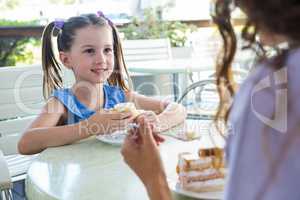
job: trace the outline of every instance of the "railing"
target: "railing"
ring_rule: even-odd
[[[44,27],[45,26],[28,26],[16,27],[2,26],[4,27],[0,27],[0,38],[9,36],[10,37],[15,37],[19,36],[24,37],[30,37],[28,36],[35,37],[41,37]],[[190,20],[180,21],[180,22],[188,24],[192,24],[200,28],[203,27],[210,27],[214,26],[213,21],[208,19],[206,20]],[[233,19],[233,24],[236,25],[240,25],[244,24],[245,20],[246,19]],[[127,25],[128,24],[124,24],[120,25],[117,25],[117,27],[122,27]]]
[[[44,26],[25,26],[19,27],[21,26],[16,27],[12,26],[4,26],[0,27],[0,38],[3,37],[41,37],[43,32]]]

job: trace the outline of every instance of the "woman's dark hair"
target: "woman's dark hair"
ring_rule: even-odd
[[[231,11],[234,5],[242,9],[246,13],[247,17],[242,33],[242,37],[247,43],[243,48],[250,48],[256,51],[259,61],[264,60],[265,56],[265,51],[260,43],[256,39],[257,32],[261,29],[270,33],[279,35],[283,35],[289,39],[291,47],[300,45],[300,1],[296,0],[227,0],[216,0],[214,6],[212,17],[214,22],[218,28],[223,40],[223,45],[222,50],[217,59],[217,65],[216,69],[217,73],[217,83],[220,99],[220,103],[216,117],[216,119],[221,118],[227,120],[230,109],[228,97],[233,97],[235,85],[233,78],[231,67],[237,47],[237,41],[231,20]],[[278,69],[283,66],[288,51],[283,51],[278,53],[271,64],[274,69]]]
[[[223,41],[223,45],[221,51],[217,57],[216,66],[216,74],[217,78],[216,82],[220,100],[220,102],[216,116],[216,120],[220,119],[225,117],[226,122],[228,117],[229,104],[229,100],[234,94],[234,82],[231,67],[233,61],[237,46],[237,41],[235,33],[233,27],[231,23],[231,1],[227,0],[217,0],[214,6],[214,10],[212,16],[214,23],[218,26],[219,32],[222,37]]]
[[[54,90],[62,87],[61,67],[59,63],[55,57],[52,41],[53,37],[57,39],[57,45],[58,51],[69,51],[73,43],[76,31],[81,28],[91,25],[102,27],[103,26],[108,26],[111,28],[113,37],[113,44],[114,58],[115,64],[114,69],[111,75],[108,80],[109,85],[116,85],[120,86],[123,90],[130,90],[126,84],[123,74],[124,71],[128,77],[129,77],[124,60],[121,43],[118,32],[115,26],[104,17],[93,14],[87,14],[69,18],[67,21],[65,21],[60,23],[64,24],[59,27],[57,26],[55,21],[48,24],[45,28],[42,37],[42,65],[44,73],[43,80],[43,90],[44,98],[48,98],[53,91]]]
[[[218,57],[216,69],[217,73],[217,85],[220,98],[220,103],[215,120],[224,120],[227,122],[230,109],[230,105],[229,103],[234,94],[235,86],[231,69],[232,62],[236,51],[236,36],[231,21],[231,10],[234,5],[242,9],[245,13],[247,17],[242,33],[242,37],[247,43],[244,48],[250,48],[256,51],[258,57],[257,61],[263,61],[266,57],[263,47],[256,39],[256,35],[260,30],[271,34],[283,36],[288,39],[289,44],[289,48],[281,51],[278,51],[275,57],[268,61],[268,66],[275,70],[277,70],[283,67],[285,63],[287,55],[292,48],[299,47],[300,41],[300,0],[216,0],[214,6],[213,20],[218,27],[218,28],[223,40],[223,44],[222,51]],[[266,174],[266,179],[260,191],[257,191],[256,198],[258,200],[263,199],[266,193],[276,176],[281,161],[286,154],[295,134],[286,138],[280,154],[277,158],[273,159],[276,162],[271,162],[271,167],[268,174]],[[268,144],[267,138],[263,138],[265,146],[263,147],[267,152],[266,148]],[[264,132],[268,133],[269,129],[265,127]],[[266,137],[266,134],[262,134],[262,137]]]

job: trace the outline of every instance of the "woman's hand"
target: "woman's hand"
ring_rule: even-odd
[[[98,111],[87,120],[85,124],[88,129],[89,134],[97,135],[102,134],[109,134],[114,132],[118,130],[126,130],[128,126],[128,124],[132,122],[134,119],[133,113],[129,112],[120,112],[122,113],[112,110],[101,110],[99,111]]]
[[[138,116],[140,117],[144,117],[146,121],[150,124],[152,128],[155,133],[159,133],[160,132],[160,128],[161,124],[158,122],[160,122],[157,114],[153,111],[146,111],[144,112]]]
[[[130,167],[139,177],[146,187],[149,195],[151,199],[161,199],[163,200],[171,198],[169,189],[167,185],[166,178],[162,162],[157,145],[157,141],[154,137],[150,124],[143,115],[137,118],[137,123],[139,127],[137,130],[131,131],[125,140],[121,152],[123,156],[125,161]]]
[[[153,111],[146,111],[142,112],[139,116],[140,117],[144,117],[146,121],[150,124],[154,125],[158,123],[158,118],[155,112]]]

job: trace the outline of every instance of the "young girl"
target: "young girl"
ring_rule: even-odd
[[[220,113],[227,112],[228,120],[232,127],[230,134],[227,141],[226,153],[229,169],[227,186],[225,190],[225,200],[281,200],[285,199],[292,200],[300,200],[300,162],[299,158],[300,146],[299,126],[300,116],[300,107],[298,98],[300,93],[300,70],[299,66],[300,60],[300,2],[296,0],[236,0],[232,2],[228,0],[216,0],[213,18],[217,24],[224,41],[222,59],[218,61],[217,76],[217,83],[220,89],[221,102]],[[122,153],[125,160],[141,179],[145,185],[152,200],[157,199],[166,200],[171,198],[157,147],[153,140],[149,124],[142,118],[138,118],[140,125],[139,131],[142,142],[133,147],[134,140],[129,135],[123,146]],[[236,46],[236,38],[230,20],[230,14],[233,4],[241,8],[247,15],[247,22],[243,32],[243,37],[249,44],[248,46],[258,50],[262,46],[274,47],[278,50],[276,55],[269,57],[261,54],[259,62],[239,90],[230,109],[225,105],[229,102],[224,94],[234,94],[235,88],[231,83],[230,65],[233,59]],[[255,41],[257,32],[260,40]]]
[[[49,147],[51,147],[69,144],[96,134],[108,134],[120,129],[126,129],[128,123],[132,121],[134,117],[131,112],[119,113],[116,111],[111,110],[117,103],[130,102],[134,103],[137,109],[141,109],[147,111],[141,114],[151,121],[157,132],[165,130],[184,121],[186,115],[184,107],[175,103],[167,103],[147,97],[138,94],[129,89],[125,82],[124,73],[128,76],[122,52],[120,40],[117,30],[113,23],[100,12],[97,14],[90,14],[73,17],[65,21],[56,21],[52,22],[46,26],[42,38],[42,63],[44,74],[44,95],[48,100],[41,113],[24,133],[19,142],[18,147],[21,154],[31,154],[38,153]],[[53,39],[57,39],[57,46],[61,63],[67,68],[73,71],[76,80],[74,84],[71,88],[62,88],[61,66],[55,56],[54,46],[52,44]]]

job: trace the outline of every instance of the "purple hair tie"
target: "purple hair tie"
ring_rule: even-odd
[[[102,17],[107,20],[110,26],[113,26],[113,22],[108,18],[106,17],[102,11],[97,11],[97,15],[98,17]]]
[[[63,28],[64,24],[64,20],[62,19],[57,19],[54,21],[54,25],[56,28],[61,30]]]

